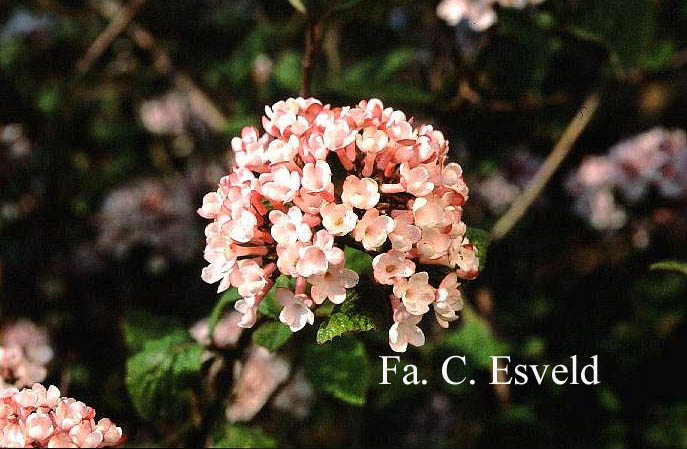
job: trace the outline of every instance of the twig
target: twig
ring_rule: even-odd
[[[505,214],[497,221],[492,230],[492,239],[498,240],[504,237],[517,223],[527,211],[570,151],[580,135],[591,120],[599,104],[599,93],[595,91],[588,96],[567,127],[552,151],[526,188],[516,199]]]
[[[314,66],[314,62],[322,39],[323,21],[322,19],[315,21],[312,18],[309,12],[308,17],[305,41],[305,51],[302,62],[302,80],[300,92],[300,97],[310,97],[312,80],[312,74]]]
[[[107,49],[111,44],[128,26],[131,23],[139,9],[145,4],[147,0],[132,0],[126,5],[121,7],[113,17],[108,25],[100,34],[88,49],[82,58],[78,61],[76,66],[78,71],[82,73],[88,72],[95,62]]]
[[[190,76],[174,69],[169,53],[157,43],[153,35],[147,30],[133,21],[129,21],[126,32],[138,47],[150,53],[155,67],[162,74],[172,76],[175,87],[187,93],[190,101],[202,120],[215,132],[224,132],[228,119],[215,104],[194,82]],[[99,11],[103,16],[113,18],[120,15],[115,2],[106,1],[99,4]]]

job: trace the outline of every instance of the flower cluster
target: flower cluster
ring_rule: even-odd
[[[44,380],[47,374],[46,365],[53,359],[53,351],[46,331],[27,320],[20,320],[4,327],[0,336],[0,390],[12,386],[20,388],[31,385],[35,382],[40,382]]]
[[[1,393],[0,414],[0,447],[87,447],[91,448],[115,446],[123,441],[122,429],[105,417],[95,422],[95,410],[81,402],[74,399],[60,396],[60,392],[54,385],[46,389],[43,385],[36,383],[29,389],[8,388]]]
[[[294,278],[295,289],[277,288],[276,299],[283,308],[279,319],[295,332],[314,321],[313,307],[327,300],[340,305],[346,298],[346,290],[358,285],[359,275],[345,266],[344,243],[373,254],[373,279],[389,291],[395,321],[388,339],[393,350],[404,351],[408,343],[421,346],[425,336],[416,325],[432,307],[438,323],[446,327],[462,306],[458,279],[473,279],[479,271],[476,250],[466,237],[466,225],[461,221],[462,207],[469,195],[459,163],[447,163],[448,143],[442,134],[429,125],[417,125],[401,111],[385,108],[379,99],[365,100],[353,107],[333,108],[315,99],[298,98],[281,101],[266,109],[263,135],[254,127],[246,127],[231,143],[233,154],[232,172],[220,180],[218,189],[206,195],[198,214],[213,221],[206,227],[205,260],[210,264],[202,271],[202,279],[209,283],[219,282],[218,293],[234,286],[242,297],[234,306],[243,315],[239,327],[251,327],[255,323],[258,305],[273,285],[277,273]],[[419,266],[440,265],[452,270],[437,288],[430,285],[428,273]],[[338,172],[343,172],[342,181],[335,181]]]
[[[484,31],[492,26],[497,20],[497,16],[493,5],[497,4],[502,7],[522,9],[530,4],[539,4],[545,0],[442,0],[437,7],[437,13],[438,17],[446,21],[449,25],[454,26],[458,25],[462,20],[466,20],[471,28],[477,32]]]
[[[669,130],[662,128],[655,128],[630,139],[620,142],[610,149],[607,155],[587,157],[567,181],[567,189],[576,196],[575,211],[580,215],[586,218],[593,227],[600,230],[612,230],[620,228],[625,225],[627,218],[625,208],[616,201],[616,191],[628,202],[635,203],[646,197],[652,189],[661,197],[668,200],[684,200],[687,196],[687,136],[683,130]]]

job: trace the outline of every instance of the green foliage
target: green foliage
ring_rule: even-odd
[[[241,298],[241,297],[236,288],[232,287],[222,294],[219,300],[214,307],[210,315],[208,323],[209,334],[211,337],[214,333],[215,328],[225,309],[229,305],[235,302]]]
[[[334,340],[325,345],[311,345],[306,348],[304,364],[307,375],[316,389],[327,393],[345,402],[355,405],[361,405],[365,404],[370,375],[370,369],[366,351],[363,343],[352,337],[346,336]]]
[[[668,261],[663,261],[655,263],[650,266],[650,270],[655,270],[672,271],[681,273],[687,276],[687,262],[670,260]]]
[[[221,447],[233,448],[237,447],[246,448],[266,448],[277,447],[277,440],[266,434],[263,430],[256,426],[245,426],[234,424],[227,424],[222,430],[216,438],[213,447],[223,448]]]
[[[684,425],[687,420],[687,403],[682,402],[675,405],[666,407],[662,407],[655,411],[653,422],[649,427],[647,435],[648,442],[654,447],[662,447],[683,448],[687,447],[687,426]]]
[[[646,54],[648,50],[655,32],[655,4],[650,0],[606,0],[602,1],[588,0],[585,4],[585,8],[581,8],[581,12],[578,26],[574,30],[579,37],[599,42],[606,46],[618,59],[623,67],[628,68],[636,64],[642,56]]]
[[[472,227],[468,227],[466,231],[466,236],[470,242],[477,250],[477,255],[479,259],[479,269],[483,270],[485,266],[487,258],[487,252],[491,239],[491,234],[484,230]]]
[[[271,321],[263,324],[252,334],[252,338],[253,342],[268,349],[272,352],[276,351],[284,344],[288,341],[292,334],[291,330],[283,324],[275,321]]]
[[[345,245],[344,251],[346,259],[346,267],[354,271],[360,275],[368,275],[372,273],[372,257],[368,253]]]
[[[319,344],[325,343],[348,332],[363,332],[376,330],[375,321],[370,313],[361,309],[357,298],[353,298],[354,294],[351,294],[344,303],[321,324],[317,332],[316,342]]]
[[[143,349],[144,344],[148,341],[158,339],[170,334],[184,332],[185,330],[181,323],[177,320],[171,317],[163,315],[155,314],[146,311],[141,310],[131,312],[126,316],[123,322],[123,329],[124,339],[129,353],[133,354]]]
[[[293,91],[297,91],[300,85],[301,69],[301,58],[300,54],[294,51],[287,51],[280,58],[275,65],[273,73],[274,78],[277,82],[284,90]]]
[[[198,379],[202,363],[201,358],[203,348],[194,342],[186,331],[180,331],[158,339],[147,341],[140,352],[128,358],[126,366],[126,387],[135,408],[139,415],[146,420],[181,418],[180,411],[187,409],[184,405],[188,400],[190,393],[190,389]]]

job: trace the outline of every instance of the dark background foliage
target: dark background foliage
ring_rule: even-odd
[[[314,71],[312,94],[326,103],[343,106],[372,96],[443,131],[470,181],[505,168],[515,149],[525,145],[536,158],[544,159],[589,92],[601,91],[600,109],[533,208],[504,239],[491,245],[485,270],[464,291],[474,318],[447,331],[429,332],[427,347],[409,351],[402,360],[417,363],[431,379],[427,387],[379,386],[379,355],[389,355],[384,329],[358,338],[365,345],[371,378],[365,406],[353,406],[319,393],[309,419],[299,422],[269,410],[262,411],[243,432],[229,427],[227,444],[338,446],[359,445],[428,447],[687,447],[687,393],[680,377],[687,332],[685,306],[687,279],[679,274],[647,269],[656,260],[687,258],[685,222],[652,228],[649,246],[635,248],[629,228],[612,233],[596,232],[570,210],[573,199],[564,186],[566,178],[586,155],[603,153],[617,141],[657,126],[685,128],[687,104],[687,4],[679,0],[551,0],[523,10],[498,8],[498,23],[479,35],[462,26],[450,27],[436,16],[436,1],[361,1],[331,16],[325,24],[322,46]],[[131,444],[186,444],[208,431],[194,428],[177,433],[177,424],[191,418],[141,416],[125,385],[128,350],[123,331],[124,316],[140,310],[177,320],[184,329],[209,314],[217,300],[214,288],[201,282],[203,221],[194,215],[203,193],[212,189],[213,164],[225,171],[229,140],[245,125],[259,125],[264,105],[298,94],[306,18],[285,1],[215,0],[148,2],[140,8],[132,24],[112,42],[87,72],[77,70],[78,62],[110,21],[103,13],[118,3],[39,0],[0,4],[0,126],[19,123],[31,146],[28,154],[17,156],[8,143],[0,148],[0,206],[1,320],[28,317],[49,327],[58,357],[47,381],[69,386],[69,392],[123,426]],[[167,242],[130,245],[121,255],[102,249],[103,205],[113,189],[136,184],[141,179],[153,179],[172,190],[184,189],[193,206]],[[523,363],[554,364],[598,354],[601,384],[597,387],[545,384],[496,389],[489,383],[489,354],[504,353]],[[141,119],[141,105],[174,89],[189,94],[189,82],[215,105],[199,102],[181,132],[154,134]],[[441,361],[451,354],[468,354],[478,385],[468,388],[449,387],[439,380]],[[470,226],[489,229],[497,219],[473,197],[464,218]],[[283,351],[301,364],[306,346],[315,341],[315,329],[290,340]],[[633,218],[648,217],[662,204],[652,198],[629,209]],[[180,218],[172,213],[161,222],[143,225],[151,233]],[[182,416],[191,405],[184,396],[174,404]],[[152,51],[141,44],[141,27],[152,40]]]

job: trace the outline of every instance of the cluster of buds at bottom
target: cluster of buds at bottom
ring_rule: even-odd
[[[242,298],[234,306],[242,315],[237,326],[252,327],[256,320],[257,309],[279,273],[294,278],[295,289],[277,288],[276,299],[283,308],[279,319],[295,332],[314,321],[313,308],[327,300],[337,305],[346,300],[346,290],[358,285],[359,275],[346,267],[344,245],[356,247],[373,256],[373,280],[388,290],[395,322],[388,334],[391,348],[404,352],[408,344],[423,345],[425,336],[416,324],[432,309],[439,324],[446,328],[464,304],[458,289],[460,280],[473,279],[478,273],[477,251],[465,236],[466,226],[460,218],[469,193],[459,164],[447,161],[448,143],[441,132],[426,124],[417,125],[401,111],[385,108],[379,99],[364,100],[352,107],[334,108],[315,99],[292,98],[265,108],[263,135],[255,127],[246,127],[232,142],[233,158],[232,171],[221,179],[217,191],[206,194],[198,214],[213,221],[205,228],[206,242],[204,256],[209,265],[202,271],[202,279],[209,283],[219,283],[218,293],[235,286]],[[430,286],[428,271],[435,266],[448,267],[449,273],[438,286]]]
[[[42,384],[35,384],[29,389],[7,388],[0,395],[0,447],[83,447],[94,448],[115,446],[123,442],[122,429],[106,418],[95,421],[95,410],[81,402],[74,399],[60,396],[60,392],[54,385],[46,389]]]

